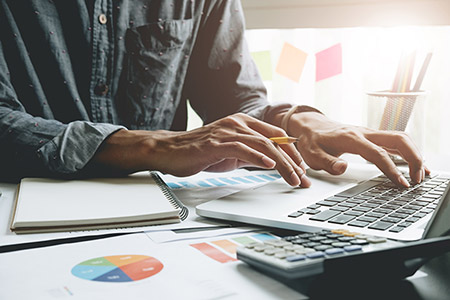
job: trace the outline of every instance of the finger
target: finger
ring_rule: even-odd
[[[305,164],[303,163],[303,159],[300,153],[294,144],[287,144],[283,145],[279,145],[290,158],[294,161],[295,165],[299,166],[303,171],[304,172],[306,172]]]
[[[338,175],[343,174],[346,170],[348,165],[347,162],[339,158],[329,154],[320,148],[319,147],[315,147],[307,150],[302,151],[302,153],[306,163],[312,168],[316,170],[324,170],[333,175]]]
[[[377,145],[368,140],[363,138],[361,139],[355,140],[355,146],[359,151],[360,155],[367,160],[373,163],[392,181],[398,185],[406,187],[410,186],[408,182],[401,172],[399,171],[386,150],[384,148]]]
[[[293,165],[296,172],[300,178],[301,181],[300,186],[306,188],[311,186],[311,182],[309,178],[306,175],[306,170],[305,170],[303,165],[299,165],[293,161],[293,159],[286,153],[281,145],[277,145],[276,147],[278,147],[280,152],[284,155],[286,160],[292,165]]]
[[[423,161],[419,151],[416,146],[410,138],[406,134],[398,132],[391,132],[381,131],[368,135],[367,137],[370,141],[384,148],[389,149],[388,151],[397,153],[408,163],[409,167],[410,177],[414,182],[419,183],[423,180],[426,172],[424,168]]]
[[[255,131],[249,128],[244,133],[234,134],[225,137],[221,140],[229,142],[238,141],[259,152],[264,154],[276,162],[275,168],[279,171],[280,175],[291,185],[296,186],[300,185],[301,181],[301,177],[305,175],[305,170],[300,167],[301,163],[297,163],[284,151],[266,137]],[[298,153],[296,160],[301,160],[300,152]],[[296,149],[291,148],[291,152],[298,152]]]
[[[226,142],[221,145],[217,154],[221,159],[226,158],[233,158],[250,163],[255,166],[266,168],[276,168],[287,183],[293,186],[297,186],[301,184],[300,177],[303,174],[299,166],[296,171],[291,163],[284,157],[282,153],[278,150],[269,142],[267,142],[268,146],[261,151],[257,148],[261,148],[255,145],[249,146],[244,142],[249,137],[244,135],[243,137],[239,138],[239,142],[234,141],[230,142]],[[259,138],[253,137],[253,141]]]

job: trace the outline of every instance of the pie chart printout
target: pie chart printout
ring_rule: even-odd
[[[90,259],[82,262],[72,268],[71,273],[75,276],[87,280],[105,282],[128,282],[141,280],[152,276],[160,272],[163,268],[163,264],[155,258],[144,255],[115,255],[113,256],[107,256]]]

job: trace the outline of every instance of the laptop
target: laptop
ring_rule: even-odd
[[[427,177],[421,184],[412,185],[408,188],[399,188],[383,175],[365,178],[356,182],[350,178],[338,178],[330,176],[318,176],[308,173],[312,183],[311,188],[294,188],[287,185],[282,179],[260,186],[207,202],[196,207],[196,212],[200,216],[238,222],[305,232],[315,232],[321,229],[333,230],[338,229],[357,232],[365,235],[382,237],[400,241],[412,241],[422,239],[425,229],[439,202],[445,193],[450,181],[450,173],[440,172]],[[406,179],[411,179],[405,174]]]
[[[373,236],[369,236],[343,230],[330,230],[322,229],[313,233],[301,233],[263,242],[246,244],[237,248],[237,257],[257,269],[280,278],[295,279],[321,275],[322,279],[328,280],[326,286],[333,292],[337,288],[342,288],[347,291],[356,287],[362,287],[373,282],[378,287],[381,281],[388,281],[401,279],[412,275],[423,265],[432,258],[439,256],[450,251],[450,196],[449,187],[447,187],[424,231],[423,240],[408,242],[400,242]],[[317,286],[321,290],[324,285],[323,282]],[[334,288],[329,287],[334,284]]]

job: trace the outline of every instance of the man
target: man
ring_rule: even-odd
[[[3,180],[16,180],[25,176],[92,176],[148,170],[158,170],[180,176],[191,175],[203,170],[224,171],[247,165],[277,169],[289,185],[308,187],[311,181],[306,177],[303,160],[312,168],[325,170],[332,174],[343,174],[348,164],[338,157],[345,152],[359,154],[377,165],[396,185],[409,185],[390,159],[388,153],[399,154],[409,163],[411,179],[420,183],[428,171],[424,166],[421,156],[408,136],[399,132],[384,132],[334,123],[312,107],[281,104],[270,106],[267,101],[264,88],[244,42],[244,24],[240,2],[231,0],[171,0],[151,1],[74,0],[68,1],[46,0],[0,1],[0,148],[1,176]],[[186,133],[186,102],[187,98],[207,125]],[[276,145],[267,138],[288,135],[300,138],[296,145]]]

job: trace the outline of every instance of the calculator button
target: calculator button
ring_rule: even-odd
[[[336,243],[333,243],[330,245],[337,248],[341,248],[346,246],[350,246],[351,244],[347,242],[334,242]]]
[[[262,252],[271,246],[261,244],[262,245],[255,246],[254,249],[256,252]]]
[[[316,252],[309,253],[308,252],[307,257],[311,259],[321,258],[325,256],[325,253],[320,251],[318,251]]]
[[[294,255],[286,257],[286,259],[288,262],[292,262],[301,261],[306,259],[306,256],[302,255]]]
[[[287,252],[283,251],[281,251],[276,253],[275,252],[274,257],[281,259],[283,259],[287,257]]]
[[[359,245],[349,245],[351,246],[345,246],[344,249],[346,252],[352,252],[361,250],[363,248]]]
[[[335,255],[344,253],[344,250],[341,248],[333,248],[325,250],[325,253],[328,255]]]
[[[367,241],[370,243],[383,243],[387,241],[385,238],[379,237],[369,237],[371,238],[367,238]]]
[[[304,249],[304,247],[300,245],[286,245],[288,246],[284,246],[283,249],[287,251],[293,251],[301,249]]]
[[[250,243],[245,245],[246,248],[251,249],[252,249],[256,246],[257,246],[262,244],[259,242],[252,242]]]
[[[366,245],[370,243],[367,240],[363,239],[356,239],[349,242],[355,245]]]
[[[331,249],[332,247],[328,245],[322,245],[314,247],[315,250],[320,251],[324,251],[328,249]]]

